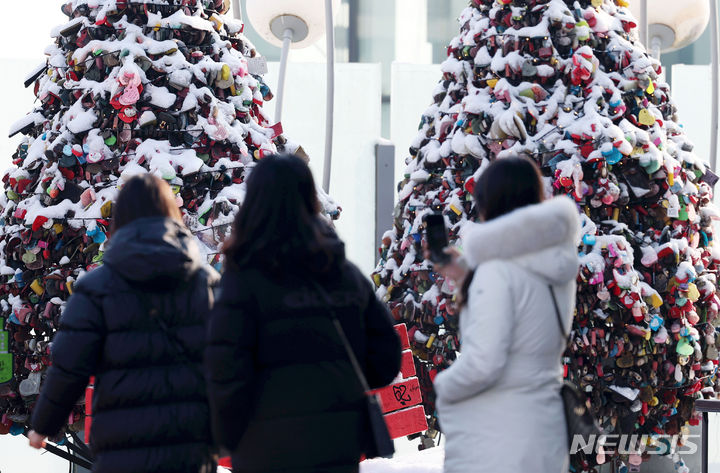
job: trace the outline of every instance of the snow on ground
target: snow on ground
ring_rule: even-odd
[[[442,447],[438,447],[418,452],[404,451],[405,449],[399,450],[393,459],[380,459],[366,460],[360,464],[360,473],[442,473],[443,469],[444,451]],[[231,471],[219,466],[218,473],[231,473]]]
[[[360,473],[442,473],[443,469],[444,451],[441,447],[437,447],[411,454],[399,454],[391,459],[380,459],[366,460],[360,464]]]

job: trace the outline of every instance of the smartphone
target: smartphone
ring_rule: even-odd
[[[426,225],[426,239],[431,261],[438,263],[445,264],[450,262],[450,256],[443,251],[449,246],[448,234],[446,229],[443,215],[439,213],[434,213],[426,216],[424,220]]]

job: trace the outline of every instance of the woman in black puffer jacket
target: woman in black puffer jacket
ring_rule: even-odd
[[[93,471],[98,473],[175,472],[210,472],[214,466],[211,455],[208,405],[201,364],[204,342],[205,320],[213,302],[210,288],[218,279],[217,273],[205,264],[192,235],[184,226],[172,192],[164,181],[149,175],[130,179],[122,189],[114,206],[113,233],[103,265],[80,278],[61,318],[61,326],[52,343],[52,364],[32,416],[31,445],[40,448],[45,437],[57,434],[91,377],[96,376],[90,445],[94,455]]]
[[[387,309],[376,297],[371,284],[354,265],[345,259],[344,246],[322,217],[311,172],[300,158],[285,156],[264,158],[249,176],[246,198],[235,222],[233,241],[226,247],[226,268],[216,306],[211,315],[206,352],[206,367],[214,434],[219,444],[231,451],[233,472],[349,473],[358,471],[358,463],[368,444],[370,437],[363,390],[333,322],[333,313],[337,316],[372,389],[391,383],[400,370],[400,344]]]

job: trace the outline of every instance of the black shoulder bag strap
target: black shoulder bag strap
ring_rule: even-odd
[[[329,295],[321,285],[315,281],[311,280],[312,284],[325,302],[328,310],[332,318],[333,324],[342,344],[343,344],[345,350],[357,377],[364,391],[365,392],[369,392],[370,388],[365,375],[355,353],[337,316],[337,314],[331,303]]]
[[[567,340],[569,334],[565,332],[564,325],[561,316],[554,289],[552,285],[548,285],[555,310],[558,326],[564,340]]]
[[[570,449],[576,436],[580,436],[587,441],[595,436],[602,434],[602,430],[598,426],[593,416],[587,408],[586,399],[585,395],[570,381],[564,380],[560,392],[565,414],[568,448]],[[549,284],[549,289],[551,294],[556,314],[559,329],[566,344],[569,336],[565,331],[555,293],[553,286]]]
[[[370,389],[367,379],[341,324],[327,292],[317,281],[310,279],[311,283],[323,299],[332,318],[335,329],[343,345],[357,377],[365,393],[366,411],[369,423],[371,439],[369,444],[364,447],[366,458],[391,458],[395,451],[393,442],[390,436],[379,401],[376,395],[370,393]]]

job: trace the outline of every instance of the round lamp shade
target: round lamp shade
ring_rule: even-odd
[[[647,4],[649,28],[648,35],[650,43],[657,37],[662,41],[662,52],[667,52],[679,49],[688,45],[695,41],[701,36],[708,24],[710,16],[709,0],[648,0]],[[630,9],[636,19],[640,19],[640,0],[631,0]]]
[[[248,20],[259,34],[266,40],[275,46],[282,47],[283,41],[283,34],[286,29],[292,29],[293,35],[292,48],[298,49],[307,47],[315,43],[325,32],[325,0],[246,0]],[[340,0],[333,0],[333,12],[337,12],[340,4]]]

